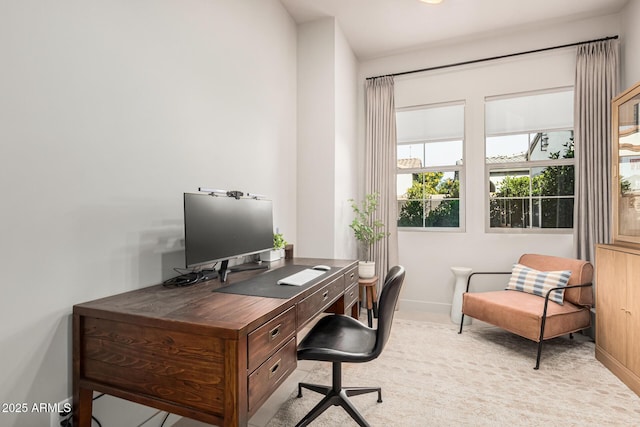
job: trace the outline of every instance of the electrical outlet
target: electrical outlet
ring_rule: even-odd
[[[66,399],[57,403],[54,409],[56,410],[50,413],[50,427],[61,427],[61,422],[66,419],[70,417],[72,409],[72,398],[70,397]],[[66,415],[60,415],[60,413],[66,413]]]

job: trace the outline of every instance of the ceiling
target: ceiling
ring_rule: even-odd
[[[439,5],[431,5],[415,0],[280,0],[297,23],[303,23],[325,17],[335,17],[356,55],[360,60],[373,58],[396,52],[456,41],[461,42],[472,38],[512,32],[520,28],[528,28],[540,22],[561,24],[568,21],[619,12],[629,0],[445,0]]]

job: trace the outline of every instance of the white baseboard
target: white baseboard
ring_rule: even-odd
[[[400,310],[417,311],[434,313],[445,314],[451,312],[451,304],[434,302],[423,301],[403,299],[400,299],[398,306]]]

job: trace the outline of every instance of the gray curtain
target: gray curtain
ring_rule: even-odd
[[[611,100],[618,94],[619,70],[619,40],[608,40],[580,45],[577,50],[574,114],[574,134],[576,161],[575,208],[574,227],[574,254],[576,258],[593,261],[595,257],[595,244],[610,243],[611,236]]]
[[[365,146],[365,190],[367,194],[379,193],[379,203],[377,213],[378,219],[382,221],[389,233],[386,238],[376,243],[373,248],[373,259],[376,263],[376,274],[383,280],[390,268],[398,263],[397,225],[396,178],[397,156],[395,111],[394,94],[394,82],[393,77],[388,76],[366,80],[366,123]]]

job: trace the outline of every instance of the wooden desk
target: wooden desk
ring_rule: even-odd
[[[223,286],[217,281],[208,281],[190,287],[172,288],[157,285],[77,305],[73,309],[73,386],[74,426],[89,427],[91,422],[93,391],[98,391],[162,410],[220,426],[246,426],[249,419],[271,394],[296,368],[296,334],[306,324],[323,311],[358,314],[358,285],[357,262],[349,260],[299,259],[279,261],[277,267],[289,264],[315,265],[322,264],[334,267],[321,282],[288,299],[281,299],[213,292],[213,288]],[[262,272],[249,271],[229,275],[229,286]]]

